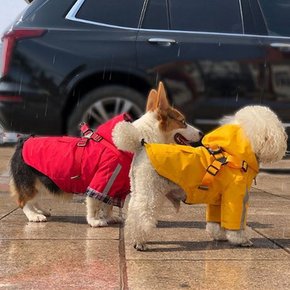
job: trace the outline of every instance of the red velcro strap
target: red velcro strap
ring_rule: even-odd
[[[99,142],[104,138],[97,133],[95,131],[91,136],[90,138],[94,140],[95,142]]]
[[[89,127],[85,122],[82,122],[79,127],[80,127],[80,130],[83,135],[85,135],[90,132],[92,132],[92,131]]]
[[[78,147],[85,147],[86,146],[89,139],[84,137],[82,138],[81,138],[79,142],[77,144]]]

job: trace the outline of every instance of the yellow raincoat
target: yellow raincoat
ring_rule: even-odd
[[[145,144],[146,151],[151,162],[158,173],[177,184],[185,191],[187,196],[185,202],[189,204],[203,203],[208,204],[207,209],[207,222],[219,222],[224,229],[236,230],[245,229],[248,202],[248,194],[253,180],[257,174],[259,169],[257,160],[249,142],[242,129],[237,125],[232,125],[228,124],[220,127],[206,135],[202,140],[203,146],[195,148],[189,146],[161,144]],[[213,150],[215,152],[210,154],[209,150]]]

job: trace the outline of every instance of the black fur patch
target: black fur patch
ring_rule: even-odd
[[[25,194],[26,192],[30,192],[34,189],[34,185],[37,177],[49,191],[56,194],[61,192],[60,188],[48,177],[25,163],[22,157],[22,150],[24,142],[30,137],[20,139],[16,147],[16,149],[12,157],[10,169],[11,169],[11,174],[14,180],[14,183],[19,193]]]

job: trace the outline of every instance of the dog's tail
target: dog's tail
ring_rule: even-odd
[[[126,151],[134,153],[139,150],[142,146],[141,142],[141,138],[140,134],[138,130],[132,123],[124,121],[117,123],[112,132],[112,138],[114,143],[117,148],[123,151]]]

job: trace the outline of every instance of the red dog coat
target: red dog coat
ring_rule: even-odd
[[[112,130],[117,123],[124,120],[128,120],[126,113],[115,117],[97,128],[97,131],[91,136],[81,138],[75,137],[30,137],[24,144],[22,153],[25,163],[47,176],[64,192],[79,193],[85,193],[89,196],[117,206],[122,207],[125,199],[130,190],[129,171],[133,155],[130,153],[117,150],[112,141]]]

